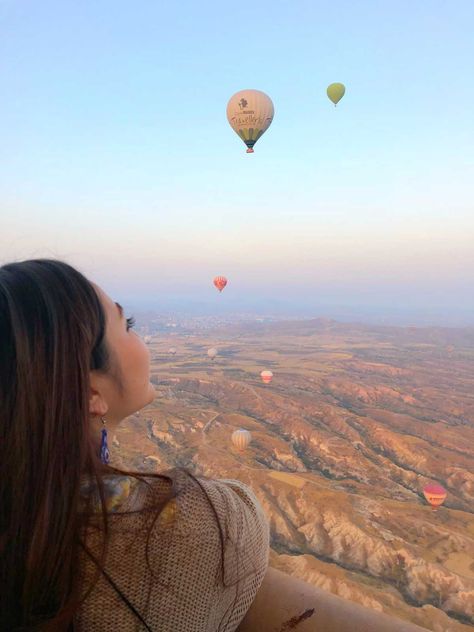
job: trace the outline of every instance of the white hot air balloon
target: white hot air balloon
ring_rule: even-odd
[[[144,337],[144,341],[148,346],[151,343],[152,337],[148,335],[147,335],[145,336]]]
[[[248,430],[242,429],[238,429],[233,432],[231,438],[232,442],[237,449],[241,451],[245,450],[251,441],[251,434]]]
[[[211,360],[214,360],[218,354],[218,352],[216,348],[210,348],[209,350],[208,348],[207,354]]]
[[[253,153],[253,146],[265,132],[271,124],[274,116],[274,108],[273,103],[269,96],[258,90],[249,89],[237,92],[230,99],[227,106],[227,119],[232,128],[239,136],[247,146],[247,153]]]
[[[265,383],[269,383],[271,382],[273,378],[273,374],[271,371],[267,370],[263,370],[260,375],[263,382]]]
[[[177,350],[176,349],[175,347],[171,347],[168,352],[171,355],[176,355]]]

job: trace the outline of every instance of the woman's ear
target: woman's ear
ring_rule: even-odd
[[[102,394],[101,395],[100,380],[91,372],[90,383],[89,412],[91,415],[100,417],[101,416],[105,416],[108,410],[108,406]]]

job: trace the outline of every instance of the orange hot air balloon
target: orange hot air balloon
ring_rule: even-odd
[[[214,278],[213,282],[215,286],[221,293],[224,288],[225,288],[227,284],[227,279],[222,276],[218,276]]]
[[[273,377],[273,373],[271,371],[267,370],[263,370],[260,375],[263,382],[265,383],[269,383],[271,382]]]
[[[251,441],[251,433],[245,429],[238,429],[232,433],[231,439],[233,444],[241,451],[245,450]]]
[[[433,510],[436,510],[437,507],[443,504],[444,500],[446,499],[447,493],[446,489],[442,486],[436,483],[432,483],[425,486],[423,490],[424,495],[426,499],[431,505]]]

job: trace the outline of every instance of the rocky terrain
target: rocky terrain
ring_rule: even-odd
[[[155,334],[150,342],[153,378],[157,393],[154,403],[122,424],[111,445],[114,465],[158,471],[177,464],[211,477],[238,478],[251,485],[268,514],[272,536],[271,565],[355,602],[414,622],[436,632],[472,631],[474,624],[474,329],[399,328],[341,324],[326,320],[235,325],[202,334],[191,331]],[[444,506],[434,512],[423,498],[422,487],[430,481],[441,483],[449,492]],[[229,440],[235,428],[245,428],[253,434],[250,446],[240,453]],[[272,384],[263,384],[258,376],[263,368],[274,372]],[[219,356],[212,362],[205,353],[210,345],[218,348]],[[177,348],[174,357],[167,352],[170,346]]]

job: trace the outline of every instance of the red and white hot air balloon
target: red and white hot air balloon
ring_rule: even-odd
[[[231,439],[233,444],[241,451],[245,450],[251,441],[251,434],[248,430],[242,429],[238,429],[232,433]]]
[[[434,510],[439,506],[443,504],[447,496],[447,492],[444,487],[436,483],[430,483],[424,487],[423,492],[426,499],[430,504]]]
[[[220,293],[226,286],[228,281],[227,280],[224,276],[216,276],[213,281],[213,282],[215,286],[219,291]]]
[[[273,377],[273,375],[272,371],[268,370],[263,370],[260,375],[263,382],[267,384],[271,382]]]

